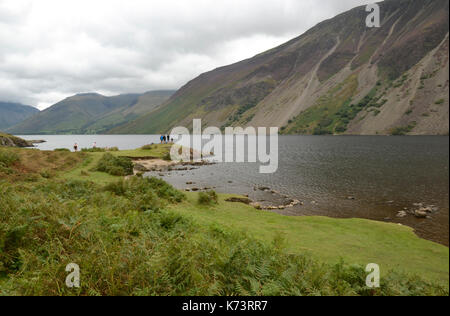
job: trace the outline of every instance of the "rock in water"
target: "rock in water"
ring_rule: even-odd
[[[418,218],[427,218],[428,214],[426,211],[420,210],[416,210],[414,213],[414,215]]]

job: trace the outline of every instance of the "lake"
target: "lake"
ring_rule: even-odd
[[[266,186],[290,197],[303,201],[304,205],[276,212],[289,216],[304,215],[316,215],[343,218],[363,218],[398,223],[413,227],[419,236],[447,245],[449,244],[449,137],[426,136],[398,137],[356,136],[280,136],[279,141],[279,168],[275,174],[262,174],[258,172],[259,164],[249,163],[231,163],[206,166],[190,171],[174,171],[163,174],[158,173],[150,175],[161,177],[179,189],[193,188],[185,183],[194,182],[197,187],[214,187],[216,191],[223,193],[249,194],[252,198],[258,196],[255,187]],[[94,141],[98,147],[118,147],[122,149],[134,149],[146,144],[159,142],[159,135],[111,135],[51,136],[33,135],[31,136],[19,136],[25,139],[45,139],[47,143],[40,144],[36,147],[43,150],[52,150],[56,148],[72,148],[76,141],[81,148],[91,147]],[[435,207],[439,210],[432,214],[430,219],[419,219],[411,215],[404,218],[396,218],[397,213],[405,209],[412,211],[417,203]]]

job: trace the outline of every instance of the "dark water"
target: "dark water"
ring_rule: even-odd
[[[279,138],[279,168],[275,174],[265,175],[258,172],[259,164],[245,163],[231,163],[206,166],[190,171],[175,171],[164,174],[163,178],[180,189],[196,187],[214,187],[218,192],[244,194],[259,198],[254,186],[266,186],[281,193],[304,202],[303,206],[277,211],[286,215],[321,215],[342,218],[357,217],[399,223],[413,227],[419,236],[447,245],[449,244],[449,137],[366,137],[362,136],[332,137],[308,136],[284,136]],[[94,141],[100,146],[118,146],[122,149],[136,148],[150,142],[158,142],[158,136],[80,136],[76,141],[86,137],[86,147]],[[406,208],[410,210],[415,209],[414,203],[437,206],[438,211],[432,214],[430,219],[418,219],[411,215],[401,219],[397,218],[396,214]],[[73,144],[74,136],[45,136],[40,137],[50,141],[40,148],[52,149],[52,144],[57,141],[59,148],[65,140],[70,148]],[[40,138],[39,136],[26,136],[30,139]],[[186,182],[195,182],[195,185],[187,185]],[[356,199],[349,200],[350,195]]]

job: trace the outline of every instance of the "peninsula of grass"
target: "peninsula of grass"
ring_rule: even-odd
[[[226,202],[227,195],[214,195],[214,203],[196,193],[182,193],[161,180],[115,176],[95,169],[106,153],[102,152],[71,153],[67,152],[50,152],[26,149],[8,149],[0,147],[0,157],[4,168],[0,170],[0,295],[448,295],[449,255],[447,247],[418,238],[409,227],[358,219],[343,220],[320,217],[288,217],[256,209],[243,204]],[[171,146],[156,145],[151,148],[107,153],[116,157],[146,157],[163,158]],[[381,289],[368,289],[365,285],[366,273],[364,269],[368,263],[379,263],[382,272]],[[71,290],[65,286],[66,264],[77,263],[81,270],[81,288]]]

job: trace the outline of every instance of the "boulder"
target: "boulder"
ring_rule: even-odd
[[[407,215],[408,214],[404,211],[400,211],[399,213],[398,211],[397,218],[405,218]]]
[[[426,218],[428,217],[428,213],[426,211],[420,210],[416,210],[414,213],[414,215],[418,218]]]

